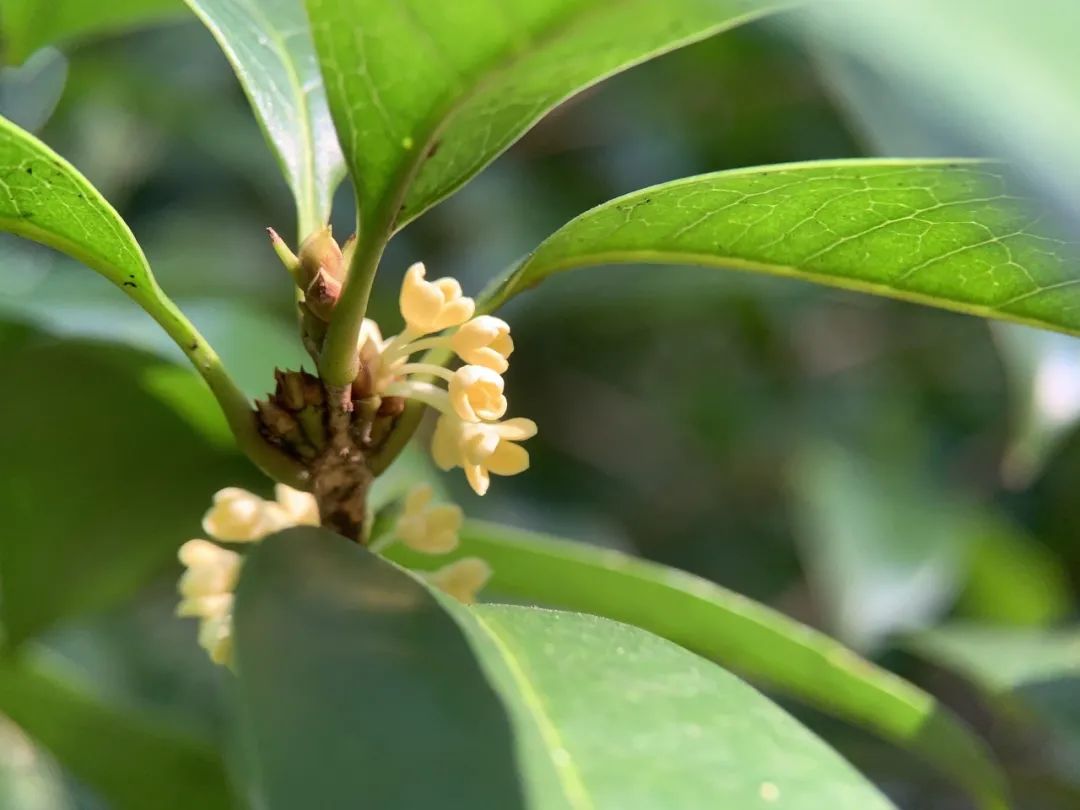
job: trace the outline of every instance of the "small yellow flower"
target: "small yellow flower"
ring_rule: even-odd
[[[233,617],[231,610],[221,615],[205,618],[200,625],[198,636],[198,642],[207,652],[214,663],[221,665],[227,665],[231,662],[233,643],[232,635],[233,625]]]
[[[177,608],[177,616],[200,618],[199,642],[217,664],[228,663],[232,647],[232,624],[233,592],[238,581],[242,560],[239,554],[202,539],[193,539],[181,546],[178,556],[186,568],[177,586],[182,599]],[[276,501],[267,501],[241,488],[231,487],[215,493],[213,505],[204,517],[203,528],[215,539],[224,542],[255,542],[274,532],[298,525],[319,525],[317,502],[311,494],[279,484],[275,487]]]
[[[179,590],[183,599],[177,609],[177,615],[200,618],[199,641],[215,663],[227,663],[231,655],[233,593],[238,580],[242,559],[239,554],[201,539],[192,539],[179,549],[179,559],[187,568],[179,583]]]
[[[487,367],[500,374],[505,373],[509,367],[508,359],[514,349],[509,326],[504,320],[488,315],[481,315],[469,321],[462,326],[451,336],[451,346],[455,353],[467,363]]]
[[[203,518],[203,528],[212,538],[225,542],[251,542],[260,540],[269,534],[296,525],[318,525],[319,519],[316,502],[311,494],[298,491],[279,484],[276,488],[277,501],[267,501],[248,491],[237,487],[229,487],[221,490],[213,496],[213,505]]]
[[[182,596],[190,599],[216,596],[233,591],[238,578],[241,559],[239,554],[202,539],[193,539],[182,545],[178,553],[179,559],[187,568],[179,583],[179,590]]]
[[[444,472],[459,466],[464,469],[469,484],[478,495],[484,495],[490,486],[490,474],[505,476],[515,475],[529,468],[529,453],[517,443],[536,435],[537,429],[535,422],[524,418],[517,418],[495,423],[479,423],[467,422],[448,414],[442,414],[437,422],[431,448],[434,461]]]
[[[427,575],[428,582],[464,604],[474,604],[478,593],[488,582],[492,573],[490,565],[480,558],[470,557],[455,561]]]
[[[449,400],[456,413],[464,420],[474,422],[498,420],[506,413],[507,399],[503,394],[504,382],[501,376],[490,368],[478,365],[466,365],[456,370],[448,383]]]
[[[303,525],[320,526],[320,517],[315,497],[310,493],[294,489],[283,484],[276,484],[275,488],[276,504],[284,515],[286,525],[282,528]]]
[[[462,510],[454,504],[432,504],[434,492],[431,486],[425,483],[413,487],[405,498],[403,511],[395,526],[395,534],[406,546],[420,552],[430,554],[444,554],[454,550],[458,544],[458,536],[463,520]]]
[[[401,290],[399,304],[408,332],[414,335],[424,335],[462,324],[474,314],[474,304],[473,299],[463,296],[459,283],[451,278],[441,278],[431,282],[425,280],[426,269],[422,263],[415,263],[407,270]]]

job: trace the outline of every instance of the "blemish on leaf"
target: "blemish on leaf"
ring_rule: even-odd
[[[137,284],[135,282],[131,281],[124,281],[121,286],[133,288],[137,288]]]
[[[759,794],[762,799],[767,802],[776,802],[780,797],[780,789],[774,783],[768,782],[764,782],[760,785]]]
[[[414,141],[411,136],[407,136],[403,138],[401,143],[403,148],[407,150],[411,150],[414,146]]]

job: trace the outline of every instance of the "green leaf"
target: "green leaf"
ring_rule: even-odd
[[[232,65],[279,160],[298,206],[300,239],[329,220],[333,194],[344,174],[344,162],[332,122],[302,0],[185,0],[214,35]]]
[[[120,710],[97,701],[44,667],[24,660],[0,662],[0,710],[55,756],[69,772],[99,792],[115,810],[191,810],[228,810],[234,807],[221,758],[212,748],[180,735],[150,717]]]
[[[422,0],[388,3],[383,0],[306,0],[335,122],[357,190],[363,224],[381,234],[399,228],[464,184],[561,101],[604,78],[643,61],[747,21],[785,3],[756,0],[624,0],[457,0],[447,4]]]
[[[252,480],[252,469],[238,456],[191,432],[187,415],[181,416],[161,401],[159,372],[172,366],[117,345],[31,342],[0,355],[4,402],[0,422],[0,456],[11,473],[0,477],[0,510],[5,526],[0,535],[0,613],[8,644],[17,644],[62,619],[102,609],[129,597],[173,559],[180,544],[198,532],[198,521],[216,488]],[[187,407],[214,408],[197,379],[188,374],[186,393],[180,390],[182,379],[169,380],[171,398],[186,398]]]
[[[854,160],[795,164],[721,172],[659,185],[621,197],[583,214],[556,232],[484,296],[487,311],[554,273],[583,266],[633,263],[690,264],[756,271],[922,303],[950,310],[1080,334],[1080,274],[1074,261],[1075,245],[1052,236],[1023,198],[1014,194],[1000,169],[988,164],[938,161]]]
[[[257,464],[278,480],[296,483],[299,472],[295,462],[268,444],[259,434],[251,417],[251,404],[225,370],[218,355],[184,315],[157,285],[142,251],[127,225],[109,204],[77,170],[33,136],[0,117],[0,231],[8,231],[56,249],[80,261],[115,284],[150,315],[182,351],[211,388],[241,448]]]
[[[480,556],[494,567],[493,591],[510,597],[604,616],[649,630],[746,677],[752,678],[872,731],[915,754],[978,797],[984,808],[1004,808],[1003,780],[983,743],[930,695],[853,654],[841,644],[766,607],[695,576],[606,549],[600,549],[495,525],[469,522],[461,534],[461,547],[454,556]],[[425,558],[394,545],[388,553],[396,560],[423,567]]]
[[[0,230],[8,231],[47,245],[71,256],[98,272],[137,300],[152,300],[160,292],[151,276],[145,257],[126,224],[109,204],[77,170],[36,138],[0,117]]]
[[[288,530],[256,546],[247,558],[237,596],[236,647],[241,703],[261,805],[268,807],[350,807],[359,800],[379,808],[452,807],[503,810],[525,806],[513,753],[516,749],[530,808],[579,808],[769,806],[769,795],[793,808],[886,808],[891,806],[843,760],[768,701],[734,677],[667,642],[630,627],[587,616],[489,606],[471,610],[427,590],[412,577],[361,548],[319,528]]]
[[[382,808],[485,808],[513,810],[524,806],[513,763],[511,727],[502,705],[486,681],[460,628],[421,583],[360,547],[324,530],[298,527],[258,543],[246,559],[236,603],[236,653],[240,701],[259,806],[274,810],[366,806]]]
[[[663,639],[627,625],[592,616],[520,607],[485,605],[471,610],[473,641],[508,703],[517,731],[533,808],[686,808],[762,808],[777,806],[797,810],[889,808],[893,806],[843,759],[762,695],[726,671]]]
[[[939,142],[943,136],[969,153],[1005,156],[1076,224],[1080,209],[1076,189],[1080,183],[1080,157],[1072,134],[1080,128],[1080,74],[1075,69],[1075,44],[1072,34],[1080,24],[1080,6],[1072,0],[1040,0],[1035,7],[1023,0],[955,0],[946,4],[933,0],[843,0],[839,2],[804,3],[802,12],[790,18],[852,64],[852,72],[867,79],[879,102],[873,108],[888,106],[889,116],[874,129],[887,134],[890,126],[911,132],[913,121]],[[982,58],[988,47],[993,49],[994,59]]]
[[[183,8],[181,0],[110,0],[106,3],[91,3],[81,0],[5,0],[0,8],[0,51],[9,63],[20,63],[35,50],[45,45],[122,31],[142,25],[159,22],[181,16]]]
[[[158,286],[142,251],[125,222],[93,186],[71,165],[42,142],[5,119],[0,118],[0,231],[7,231],[46,245],[70,256],[96,271],[117,286],[152,316],[196,364],[197,368],[203,369],[207,347],[202,347],[199,336]]]

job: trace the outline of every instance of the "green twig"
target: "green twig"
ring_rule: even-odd
[[[166,297],[155,283],[139,287],[137,291],[124,290],[147,311],[183,351],[207,384],[222,410],[239,448],[250,460],[272,479],[300,489],[306,489],[310,486],[307,473],[299,463],[271,444],[259,432],[251,403],[229,375],[217,353],[173,302]]]

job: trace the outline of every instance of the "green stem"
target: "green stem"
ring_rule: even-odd
[[[165,296],[155,283],[141,286],[136,293],[124,288],[154,319],[182,350],[207,384],[222,410],[239,448],[253,463],[274,480],[301,489],[306,489],[310,486],[306,472],[300,464],[264,439],[258,430],[255,415],[251,403],[229,375],[217,353],[173,302]]]
[[[366,312],[372,284],[387,240],[388,230],[384,228],[358,228],[358,242],[342,291],[334,310],[320,356],[319,371],[324,382],[329,385],[343,386],[351,384],[356,377],[359,369],[357,346],[359,335]]]

